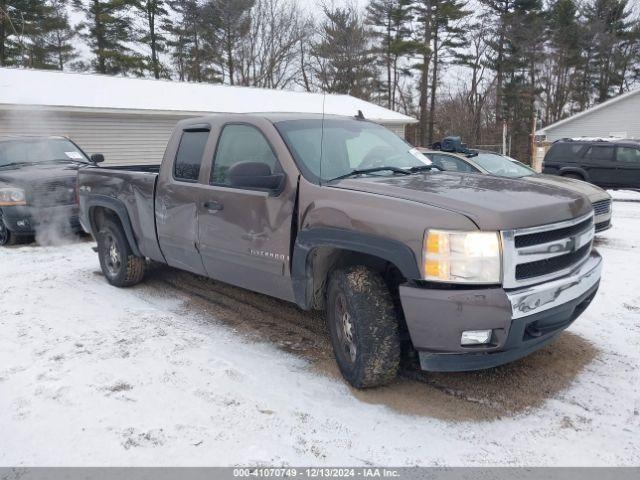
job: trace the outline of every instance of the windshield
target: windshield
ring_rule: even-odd
[[[312,181],[328,181],[353,171],[381,167],[391,167],[407,169],[431,164],[430,160],[388,129],[370,122],[347,119],[325,119],[323,128],[321,119],[279,121],[275,125],[295,158],[303,174]],[[394,171],[378,171],[370,175],[393,175]]]
[[[514,159],[501,155],[490,153],[479,153],[478,155],[470,158],[476,163],[489,172],[490,174],[514,178],[528,176],[535,174],[536,172],[532,169]]]
[[[13,139],[0,142],[0,167],[12,164],[29,163],[36,163],[62,160],[69,161],[80,161],[87,162],[88,160],[85,154],[69,140],[58,138],[53,139],[47,138],[21,139]]]

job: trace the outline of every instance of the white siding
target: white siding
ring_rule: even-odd
[[[104,153],[107,164],[142,164],[147,163],[156,164],[161,162],[167,141],[177,121],[194,115],[176,115],[109,113],[98,112],[94,113],[22,110],[18,108],[9,110],[0,109],[0,136],[10,134],[25,135],[60,135],[67,136],[79,145],[87,154]],[[395,133],[404,138],[404,125],[383,125]]]
[[[384,126],[395,133],[395,134],[399,136],[403,139],[405,138],[405,125],[401,124],[400,125],[396,124],[395,125],[385,124],[381,124]]]
[[[40,111],[15,110],[0,110],[0,136],[8,134],[49,135],[63,135],[72,139],[88,154],[103,153],[108,164],[160,163],[165,147],[173,128],[177,121],[187,116],[161,115],[142,115]]]
[[[640,92],[613,103],[557,126],[544,130],[547,140],[551,142],[561,138],[572,137],[595,137],[624,136],[628,138],[640,138]]]

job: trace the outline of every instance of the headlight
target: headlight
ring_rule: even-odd
[[[424,279],[429,281],[459,283],[490,284],[501,283],[501,250],[498,232],[468,232],[433,230],[428,230],[425,235],[423,249],[423,271]]]
[[[0,187],[0,206],[26,205],[26,199],[24,191],[23,189],[12,187]]]

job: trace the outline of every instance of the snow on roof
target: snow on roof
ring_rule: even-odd
[[[0,105],[15,105],[38,106],[75,110],[91,109],[122,110],[152,113],[192,113],[196,114],[222,112],[244,113],[255,112],[289,112],[322,113],[323,101],[325,113],[349,116],[356,115],[360,109],[366,118],[380,123],[393,124],[416,123],[413,118],[348,95],[326,95],[314,93],[209,84],[147,79],[139,79],[90,74],[8,68],[0,68]]]
[[[577,119],[590,114],[599,110],[610,106],[616,103],[626,99],[632,96],[640,93],[640,88],[639,88],[617,96],[594,106],[576,114],[546,126],[536,131],[536,135],[544,135],[548,133],[548,131],[552,130],[559,126],[563,125]]]

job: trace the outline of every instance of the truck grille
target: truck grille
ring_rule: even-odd
[[[503,282],[505,288],[515,288],[542,282],[563,276],[582,263],[588,256],[591,250],[594,236],[593,212],[585,216],[572,220],[544,226],[502,232],[502,237],[504,253]]]
[[[594,215],[596,215],[596,216],[608,213],[611,211],[611,199],[606,199],[608,200],[604,200],[593,202]]]
[[[76,181],[74,177],[70,178],[51,180],[35,184],[30,190],[29,199],[29,204],[35,206],[48,206],[67,205],[75,203],[76,192],[75,191],[75,183]]]

